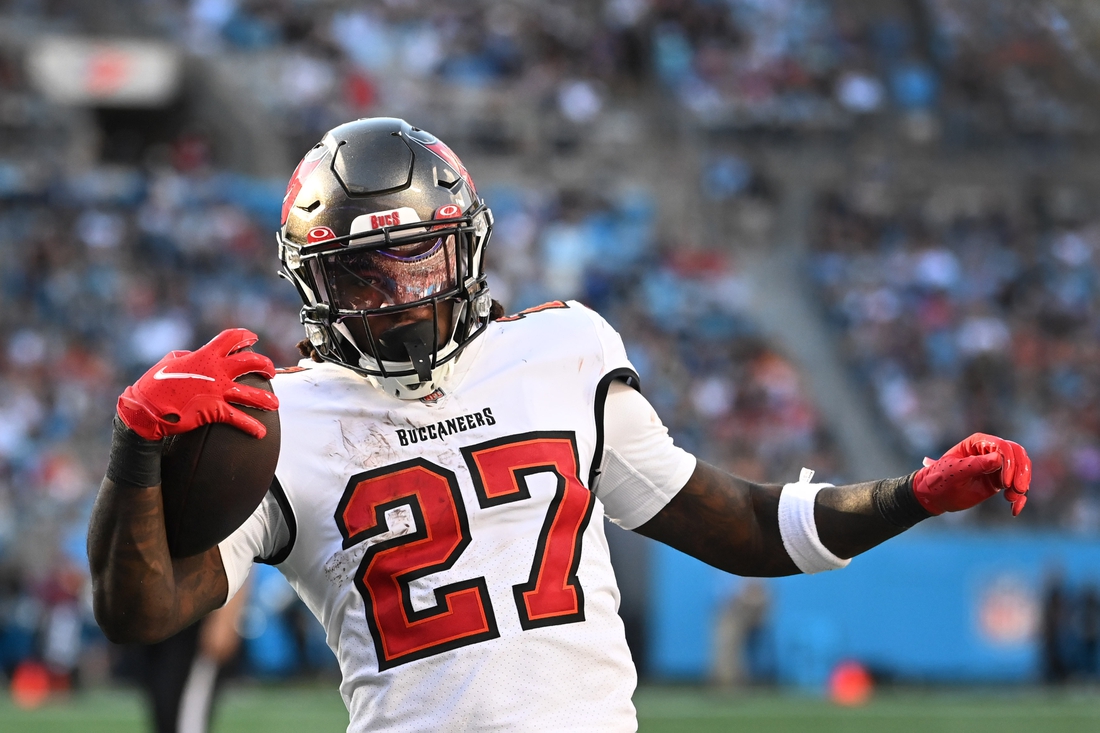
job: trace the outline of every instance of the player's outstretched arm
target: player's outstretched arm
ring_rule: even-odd
[[[195,352],[172,351],[119,397],[109,467],[94,506],[89,527],[88,546],[96,620],[111,641],[152,643],[178,632],[224,602],[228,592],[228,583],[218,547],[188,558],[172,558],[168,548],[161,493],[161,439],[214,422],[226,422],[260,438],[266,431],[262,424],[230,403],[276,410],[278,400],[268,392],[236,383],[237,377],[254,372],[272,378],[275,371],[269,358],[244,350],[258,339],[245,329],[229,329]]]
[[[838,487],[811,488],[809,483],[785,487],[752,483],[700,462],[690,480],[663,510],[636,531],[675,547],[714,566],[740,575],[775,576],[827,569],[869,549],[933,515],[968,509],[998,493],[1011,503],[1014,516],[1023,509],[1030,484],[1031,464],[1025,450],[1016,443],[985,434],[974,434],[954,447],[938,460],[925,459],[925,466],[909,476]],[[791,491],[780,507],[783,491]]]

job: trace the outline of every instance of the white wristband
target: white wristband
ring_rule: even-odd
[[[785,485],[780,496],[778,515],[780,531],[785,549],[798,568],[804,573],[810,574],[847,567],[851,560],[839,558],[824,546],[820,540],[815,522],[814,511],[816,495],[822,488],[831,487],[829,483],[810,484],[814,471],[803,468],[798,482]]]

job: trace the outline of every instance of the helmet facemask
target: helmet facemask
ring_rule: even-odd
[[[301,312],[308,336],[322,358],[354,368],[392,395],[409,400],[432,393],[449,374],[461,349],[486,326],[491,301],[481,266],[482,251],[491,229],[491,212],[480,202],[464,216],[431,222],[398,225],[336,237],[299,247],[281,240],[285,252],[283,274],[297,284],[307,304]]]

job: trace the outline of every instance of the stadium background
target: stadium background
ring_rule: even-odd
[[[298,158],[332,125],[361,115],[399,115],[437,134],[462,156],[497,217],[490,259],[491,288],[511,312],[554,298],[580,298],[620,329],[647,393],[680,444],[708,461],[753,479],[793,480],[802,465],[835,483],[906,473],[971,431],[995,432],[1025,444],[1036,464],[1028,510],[1014,521],[1000,500],[965,515],[937,519],[826,577],[749,583],[719,573],[639,537],[609,528],[629,637],[645,683],[753,691],[737,707],[822,696],[840,663],[858,661],[882,689],[1004,685],[1021,691],[1049,681],[1088,691],[1100,666],[1100,275],[1100,166],[1100,7],[1085,0],[568,0],[342,2],[338,0],[1,0],[0,19],[0,676],[7,684],[26,665],[43,665],[57,695],[22,721],[47,723],[50,710],[94,700],[126,683],[90,615],[84,542],[88,510],[106,461],[109,420],[117,393],[166,350],[196,346],[229,325],[251,327],[277,364],[296,361],[298,296],[275,276],[274,232],[285,182]],[[334,680],[332,654],[279,575],[261,567],[242,629],[246,644],[235,673],[241,689]],[[804,713],[827,722],[826,707]]]

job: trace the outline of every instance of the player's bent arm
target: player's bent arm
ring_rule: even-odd
[[[230,424],[259,439],[267,433],[264,425],[238,407],[277,410],[279,400],[268,391],[236,382],[246,374],[259,374],[271,380],[275,369],[270,359],[247,349],[257,342],[256,334],[240,328],[225,330],[194,352],[174,351],[165,356],[119,397],[107,473],[94,506],[89,529],[88,544],[95,618],[110,640],[152,643],[176,633],[226,601],[230,585],[218,546],[187,559],[173,559],[168,549],[161,492],[161,456],[164,438],[217,422]]]
[[[103,481],[92,512],[88,538],[88,552],[91,572],[95,618],[109,640],[118,643],[154,643],[177,633],[225,602],[229,588],[218,547],[188,558],[171,558],[168,548],[159,486],[141,487],[118,485],[109,478]]]

